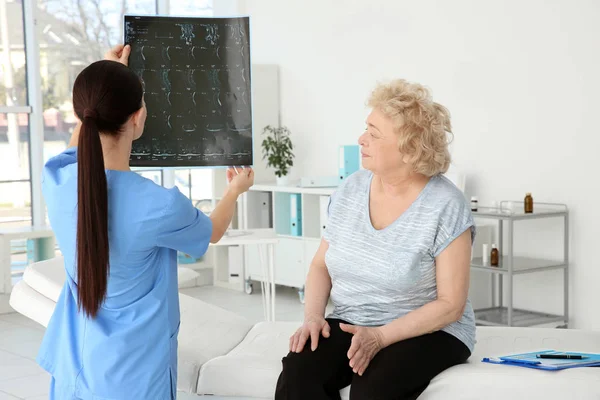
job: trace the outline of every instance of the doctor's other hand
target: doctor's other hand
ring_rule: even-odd
[[[289,348],[291,352],[298,353],[302,352],[307,341],[310,337],[311,345],[311,350],[314,351],[317,349],[319,338],[321,334],[325,338],[329,338],[330,334],[330,326],[323,316],[314,314],[312,315],[307,315],[302,326],[290,337]]]
[[[115,46],[111,49],[105,53],[104,59],[107,60],[116,61],[121,63],[127,66],[128,64],[128,60],[131,50],[130,45],[119,44]]]
[[[229,168],[227,171],[227,180],[229,184],[229,189],[233,191],[238,196],[247,191],[254,183],[254,172],[252,168],[248,167],[237,167],[235,168]]]

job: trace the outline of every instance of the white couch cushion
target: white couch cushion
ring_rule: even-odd
[[[281,360],[288,353],[289,337],[300,325],[296,322],[262,322],[255,325],[240,344],[227,355],[215,358],[204,364],[201,370],[197,390],[198,394],[208,395],[212,394],[222,396],[243,396],[263,398],[272,398],[278,377],[282,368]]]
[[[504,400],[508,398],[573,399],[591,399],[600,392],[600,368],[581,368],[562,371],[541,371],[518,367],[494,365],[480,362],[482,357],[551,348],[561,350],[600,352],[600,332],[557,329],[478,327],[476,350],[467,363],[449,369],[434,378],[426,390],[419,398],[425,400],[452,399],[480,400],[484,396],[493,399]],[[196,393],[220,396],[245,396],[268,399],[273,397],[277,380],[282,368],[281,359],[287,354],[289,337],[300,324],[296,323],[258,323],[248,334],[241,344],[228,354],[209,361],[202,367]],[[347,400],[349,396],[349,387],[341,391],[342,399]]]
[[[38,292],[30,287],[24,280],[21,280],[13,287],[10,298],[9,303],[12,308],[19,313],[46,327],[52,315],[56,303],[52,300],[42,295]]]
[[[600,352],[600,332],[564,329],[490,327],[477,327],[477,343],[473,354],[467,364],[456,366],[445,371],[432,380],[428,388],[419,399],[430,400],[445,398],[476,399],[481,398],[482,393],[489,394],[489,399],[523,398],[548,399],[600,399],[600,368],[581,368],[558,371],[541,371],[519,367],[495,365],[480,362],[483,357],[496,356],[547,349],[553,349],[567,351]]]
[[[54,302],[58,301],[58,299],[66,278],[66,274],[64,266],[64,258],[61,256],[50,259],[34,263],[30,265],[26,268],[22,279],[33,289]]]
[[[600,352],[600,331],[592,331],[569,329],[529,328],[499,327],[477,327],[477,342],[471,358],[479,361],[484,357],[497,356],[519,352],[535,351],[541,349],[548,349],[596,352]]]
[[[198,382],[198,374],[203,364],[209,360],[226,354],[240,344],[252,327],[251,323],[246,319],[236,314],[180,293],[181,324],[178,339],[179,343],[178,360],[178,378],[177,389],[186,392],[195,392]]]
[[[566,399],[575,400],[600,399],[600,369],[591,367],[557,371],[544,371],[512,366],[505,366],[482,363],[479,359],[471,358],[467,364],[455,366],[443,372],[434,378],[424,393],[420,396],[419,400],[457,399],[476,400],[485,398],[491,400],[524,399]]]

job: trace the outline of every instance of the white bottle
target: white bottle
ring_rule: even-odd
[[[483,265],[488,265],[489,261],[489,248],[488,244],[483,244],[482,255],[482,261]]]

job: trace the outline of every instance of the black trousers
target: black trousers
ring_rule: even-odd
[[[340,399],[339,391],[351,384],[350,400],[401,400],[416,399],[427,387],[432,378],[451,366],[465,362],[470,355],[469,349],[459,340],[446,332],[440,331],[395,343],[381,350],[372,360],[362,376],[353,373],[347,357],[347,352],[351,344],[352,334],[342,331],[339,326],[340,320],[327,319],[331,329],[330,338],[320,337],[317,350],[311,352],[310,337],[301,353],[290,353],[282,360],[283,370],[277,382],[275,400],[319,400]]]

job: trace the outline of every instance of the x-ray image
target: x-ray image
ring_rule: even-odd
[[[128,65],[143,81],[148,115],[142,137],[133,143],[130,165],[140,167],[168,167],[252,165],[252,119],[249,34],[249,17],[229,18],[165,17],[153,16],[125,16],[124,42],[132,47]]]

